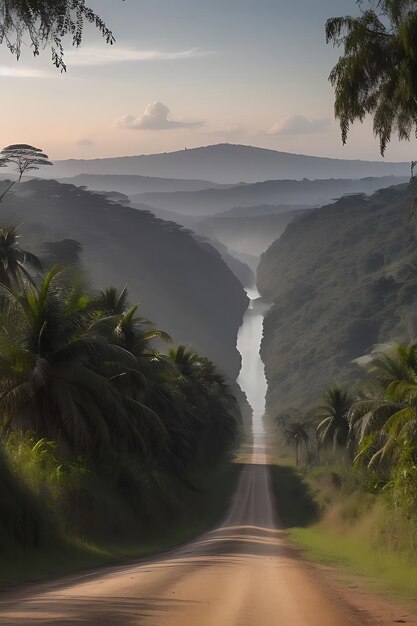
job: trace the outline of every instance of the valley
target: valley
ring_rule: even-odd
[[[0,157],[0,626],[343,626],[417,625],[417,0],[301,0],[297,2],[200,0],[0,0],[0,81],[3,88]]]
[[[83,619],[86,624],[100,623],[105,615],[117,620],[134,619],[141,611],[150,623],[165,624],[163,614],[153,601],[105,603],[103,596],[119,598],[121,585],[131,598],[157,588],[172,623],[187,623],[202,616],[197,602],[213,605],[215,611],[206,613],[207,623],[238,623],[243,610],[271,620],[290,619],[292,624],[363,624],[355,598],[329,604],[323,600],[330,590],[326,580],[311,582],[312,571],[295,555],[283,527],[289,507],[299,507],[297,489],[289,506],[275,482],[282,468],[277,462],[275,417],[285,412],[308,410],[333,380],[354,381],[357,367],[353,360],[368,354],[379,341],[402,341],[413,332],[415,296],[411,277],[414,264],[414,236],[407,223],[413,191],[397,177],[308,181],[273,181],[235,185],[191,179],[192,171],[183,179],[146,178],[141,175],[79,175],[72,179],[32,179],[14,187],[0,207],[3,224],[19,223],[23,246],[35,252],[47,266],[68,265],[101,294],[110,283],[120,292],[126,286],[130,301],[140,302],[140,314],[168,332],[181,355],[182,343],[207,355],[225,377],[238,403],[241,423],[232,465],[229,459],[212,469],[204,480],[197,469],[190,479],[199,496],[209,494],[203,518],[193,520],[193,529],[216,528],[180,548],[137,565],[72,576],[59,580],[56,587],[44,583],[0,601],[0,624],[51,623]],[[157,507],[172,506],[179,521],[170,540],[162,523],[155,537],[143,523],[142,533],[163,546],[194,534],[180,519],[190,505],[187,482],[178,492],[175,486],[171,505],[163,494]],[[252,580],[268,565],[268,582],[281,590],[274,603],[261,610],[263,591],[254,589],[243,603],[240,585]],[[283,566],[311,598],[311,605],[300,612],[292,591],[279,573]],[[108,538],[96,540],[108,553],[102,562],[113,563],[121,553],[135,557],[146,554],[143,547],[108,549]],[[235,587],[217,567],[222,558],[234,569]],[[97,557],[81,551],[77,562],[98,566]],[[219,611],[223,587],[227,587],[231,610]],[[207,579],[194,563],[202,561],[212,574]],[[213,486],[218,475],[225,485],[217,495]],[[172,590],[184,599],[181,606],[172,604]],[[131,533],[131,514],[126,507],[124,522]],[[374,598],[369,596],[364,603],[372,614]],[[174,581],[179,575],[185,582],[179,588]],[[47,566],[46,572],[58,574],[60,570]],[[156,350],[165,349],[157,338]],[[199,593],[208,584],[208,594]]]

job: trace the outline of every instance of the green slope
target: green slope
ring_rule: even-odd
[[[372,196],[347,196],[331,205],[312,210],[298,218],[288,226],[280,240],[276,241],[262,257],[258,273],[260,293],[274,303],[266,318],[262,351],[269,384],[268,409],[272,413],[290,406],[307,405],[316,400],[326,386],[335,381],[342,382],[360,374],[360,370],[352,361],[365,354],[378,342],[407,341],[415,338],[417,326],[417,249],[415,236],[416,226],[411,217],[411,206],[417,191],[415,187],[403,185],[379,191]]]

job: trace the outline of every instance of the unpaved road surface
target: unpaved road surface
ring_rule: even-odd
[[[122,626],[144,625],[155,626],[361,626],[386,623],[371,620],[366,610],[354,607],[328,583],[315,566],[303,562],[287,544],[276,523],[265,456],[261,454],[243,467],[238,487],[229,515],[222,526],[186,546],[137,565],[112,568],[68,578],[52,583],[39,584],[0,596],[0,624],[10,626],[32,625],[67,626],[71,625]]]

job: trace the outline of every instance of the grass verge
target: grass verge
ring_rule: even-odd
[[[276,464],[271,466],[271,482],[281,523],[285,529],[290,542],[298,548],[307,559],[335,567],[350,578],[360,579],[360,586],[395,600],[404,601],[415,610],[417,606],[417,565],[414,558],[413,534],[411,524],[400,515],[396,515],[386,504],[381,496],[372,496],[357,489],[351,490],[341,485],[337,468],[317,468],[305,474],[294,467]]]
[[[406,600],[415,609],[417,605],[417,567],[410,563],[405,556],[391,552],[380,547],[372,547],[368,538],[357,538],[344,534],[335,533],[327,528],[318,527],[308,528],[292,528],[287,531],[290,541],[300,548],[305,556],[309,559],[336,567],[351,576],[359,576],[367,578],[362,582],[368,589],[381,593],[388,594],[390,598]]]
[[[3,588],[25,581],[34,581],[53,578],[92,568],[145,558],[180,545],[198,536],[216,525],[222,518],[228,506],[239,476],[240,466],[227,459],[222,461],[215,467],[194,476],[193,481],[194,487],[180,503],[172,516],[159,521],[156,530],[138,531],[138,540],[117,541],[104,539],[97,541],[65,536],[58,540],[54,537],[48,545],[43,544],[40,549],[14,549],[1,555],[0,564],[0,582]]]

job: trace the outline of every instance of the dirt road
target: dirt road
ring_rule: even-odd
[[[37,586],[9,597],[0,597],[0,624],[9,626],[32,625],[66,626],[73,625],[126,626],[146,625],[153,626],[361,626],[370,623],[357,611],[335,595],[331,588],[324,584],[314,566],[304,564],[286,544],[282,532],[277,527],[271,495],[265,454],[255,454],[243,468],[230,513],[222,526],[186,546],[154,559],[134,566],[118,567]]]

